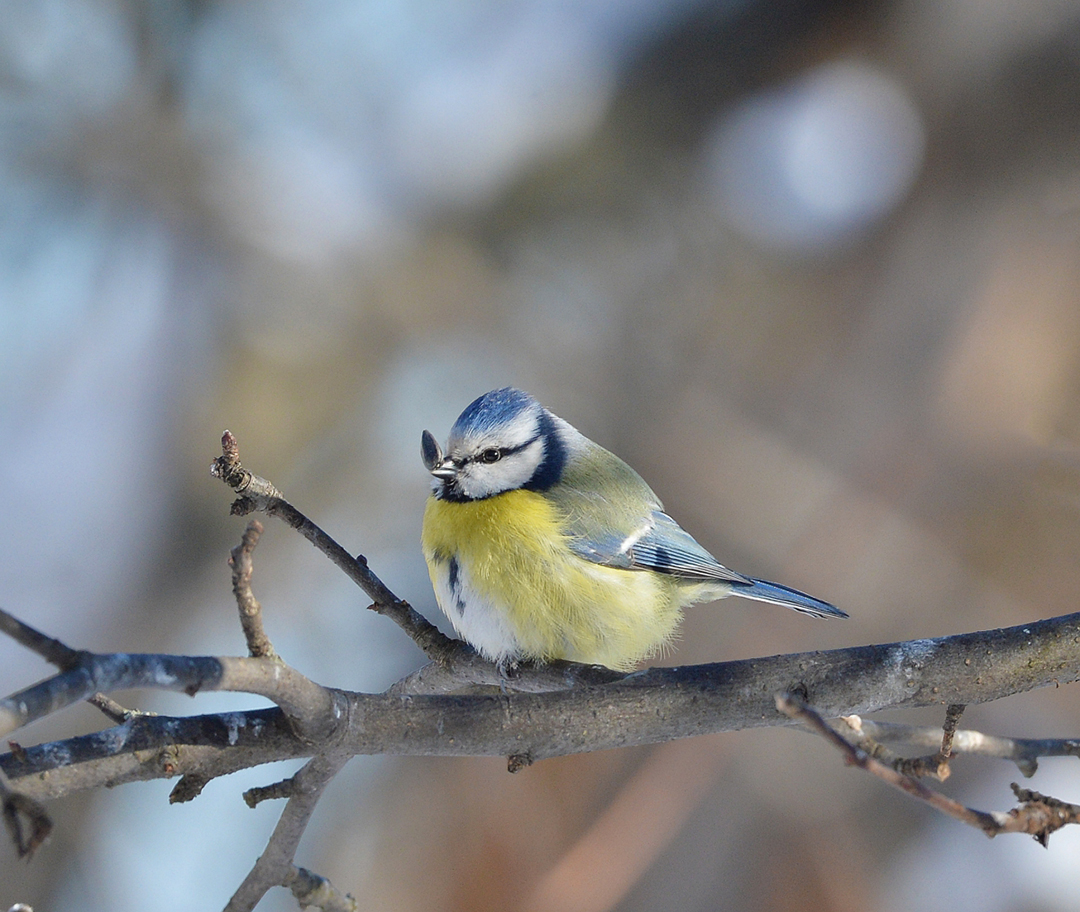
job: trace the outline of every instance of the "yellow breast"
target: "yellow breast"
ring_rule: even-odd
[[[567,546],[561,518],[551,502],[536,492],[516,490],[482,500],[457,503],[430,497],[425,510],[422,539],[423,549],[437,594],[453,560],[454,576],[464,598],[462,606],[449,605],[441,594],[439,605],[474,647],[490,658],[568,659],[626,669],[657,651],[670,638],[679,621],[684,600],[676,581],[660,573],[604,567],[579,557]],[[501,637],[487,636],[488,624],[463,624],[460,619],[470,611],[498,613]],[[507,631],[515,646],[516,656],[507,654]]]

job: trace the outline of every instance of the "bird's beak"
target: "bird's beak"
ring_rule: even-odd
[[[433,476],[444,481],[452,479],[457,476],[458,468],[450,459],[445,457],[438,442],[430,432],[426,430],[422,433],[421,454],[424,465]]]

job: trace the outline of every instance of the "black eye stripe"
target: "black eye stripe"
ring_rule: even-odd
[[[537,435],[521,444],[510,447],[486,448],[477,455],[467,458],[465,462],[477,462],[486,463],[489,461],[483,458],[485,453],[495,450],[498,454],[499,459],[516,454],[524,450],[537,441],[540,435]],[[493,462],[498,460],[490,460]]]

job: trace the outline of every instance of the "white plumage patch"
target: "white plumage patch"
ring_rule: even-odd
[[[519,450],[489,464],[475,460],[475,455],[483,452],[486,447],[481,443],[467,451],[472,461],[465,463],[459,471],[456,483],[459,491],[469,499],[479,499],[522,487],[530,480],[543,460],[545,450],[543,438],[537,438]]]
[[[438,603],[458,634],[489,660],[500,662],[517,657],[522,652],[521,645],[510,627],[505,609],[478,592],[471,580],[468,570],[454,557],[447,560],[438,560],[433,565],[432,579]]]

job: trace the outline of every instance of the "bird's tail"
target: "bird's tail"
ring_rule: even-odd
[[[848,617],[847,613],[830,604],[812,597],[796,590],[767,581],[751,578],[748,584],[735,583],[732,587],[731,594],[748,598],[782,605],[816,617],[835,617],[844,618]]]

